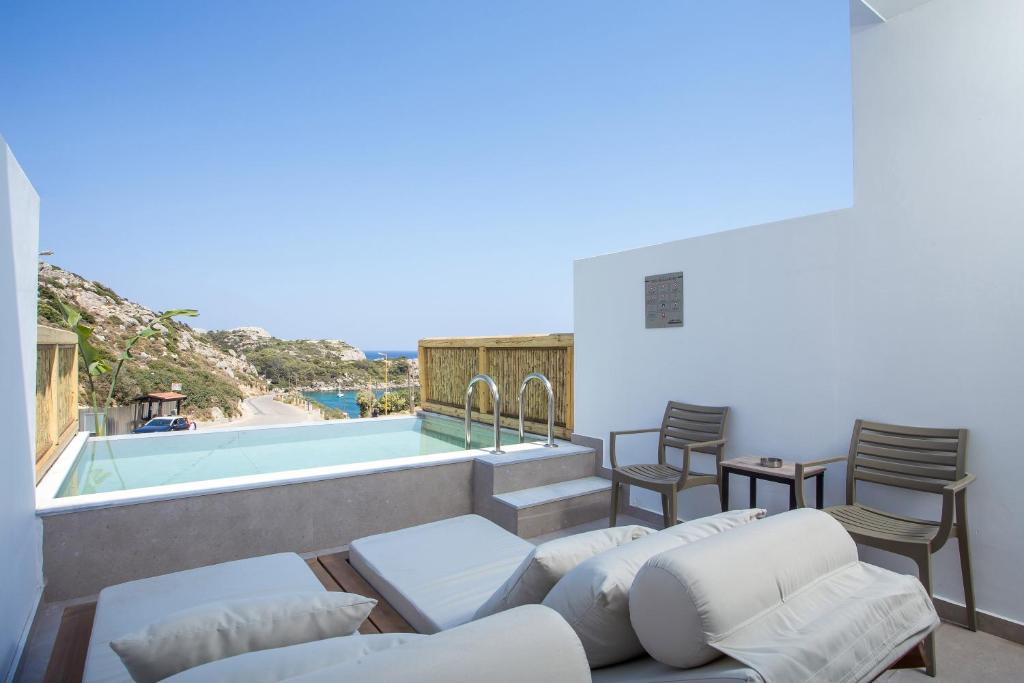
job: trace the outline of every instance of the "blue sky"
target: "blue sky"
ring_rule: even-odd
[[[407,348],[422,336],[570,331],[572,326],[572,259],[845,206],[852,197],[848,0],[716,0],[449,2],[28,2],[4,2],[0,15],[0,129],[42,197],[41,239],[56,264],[98,280],[153,308],[197,307],[201,328],[262,325],[278,336],[343,338],[366,348]]]

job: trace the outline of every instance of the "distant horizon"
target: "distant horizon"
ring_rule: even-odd
[[[412,349],[419,338],[572,331],[573,259],[846,207],[853,202],[848,0],[796,0],[781,4],[724,0],[714,3],[659,1],[629,5],[602,0],[555,3],[372,2],[232,5],[185,0],[175,3],[15,4],[5,8],[0,31],[0,130],[41,197],[41,249],[54,251],[57,263],[152,308],[198,307],[201,327],[220,330],[256,323],[281,338],[342,338],[361,347]]]

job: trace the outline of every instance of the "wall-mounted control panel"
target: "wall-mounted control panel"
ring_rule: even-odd
[[[646,328],[666,328],[683,326],[683,272],[646,276],[644,285],[645,307],[645,320]]]

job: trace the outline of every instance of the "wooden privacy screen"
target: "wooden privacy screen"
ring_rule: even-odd
[[[518,391],[523,378],[531,372],[539,372],[547,376],[553,387],[555,403],[555,434],[562,439],[570,438],[573,427],[573,334],[543,335],[493,337],[429,338],[420,340],[418,349],[422,405],[424,410],[460,417],[464,416],[465,394],[468,382],[476,374],[489,374],[498,385],[502,402],[502,426],[516,428],[518,424]],[[546,393],[539,382],[531,382],[524,397],[524,417],[527,430],[536,434],[545,434],[547,420]],[[474,390],[473,420],[489,423],[493,420],[490,393],[482,383]]]
[[[76,335],[69,331],[39,326],[37,333],[35,471],[37,483],[77,431],[78,425],[78,360]]]

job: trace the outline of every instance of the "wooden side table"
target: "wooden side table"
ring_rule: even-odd
[[[797,508],[795,491],[796,481],[795,463],[791,462],[784,462],[781,468],[770,468],[759,465],[760,457],[745,456],[723,461],[721,465],[722,497],[723,509],[728,509],[730,475],[735,474],[749,477],[749,489],[750,507],[756,507],[757,494],[756,487],[757,479],[789,485],[789,504],[791,510]],[[815,478],[816,508],[823,509],[823,494],[825,466],[804,469],[804,479]],[[799,485],[804,485],[802,480]]]

